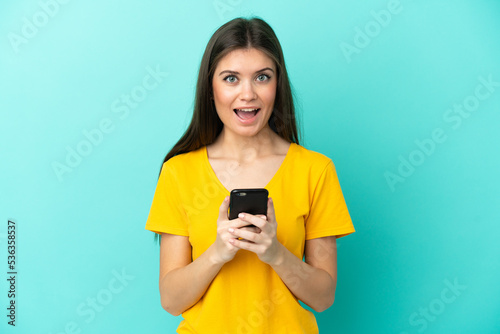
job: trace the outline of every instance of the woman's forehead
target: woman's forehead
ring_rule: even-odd
[[[247,72],[252,73],[257,72],[265,68],[270,68],[275,72],[275,65],[273,59],[263,52],[257,49],[253,48],[247,49],[237,49],[230,52],[223,57],[219,62],[216,68],[216,71],[221,70],[228,70],[242,73]]]

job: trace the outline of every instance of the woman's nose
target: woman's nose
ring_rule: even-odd
[[[251,82],[243,82],[241,86],[240,98],[243,100],[252,100],[256,98],[256,95],[255,88]]]

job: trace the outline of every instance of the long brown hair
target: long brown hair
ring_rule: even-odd
[[[296,124],[295,111],[292,93],[281,46],[273,30],[266,22],[259,18],[254,17],[250,19],[237,18],[230,21],[221,26],[212,36],[208,43],[202,58],[197,81],[194,110],[191,122],[184,134],[168,153],[163,162],[167,161],[176,155],[196,150],[201,147],[213,143],[222,130],[223,124],[217,114],[212,96],[212,80],[216,66],[223,57],[233,50],[245,48],[254,48],[261,51],[274,60],[277,70],[277,88],[274,109],[269,120],[270,128],[287,141],[299,144],[299,135]]]

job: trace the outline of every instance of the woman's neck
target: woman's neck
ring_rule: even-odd
[[[236,160],[240,162],[249,162],[264,156],[279,154],[286,148],[288,143],[274,132],[269,126],[260,131],[257,135],[251,137],[247,136],[241,136],[224,128],[213,144],[209,145],[210,151],[211,158],[227,158]]]

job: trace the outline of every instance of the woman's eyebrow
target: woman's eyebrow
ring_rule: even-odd
[[[221,72],[220,71],[219,76],[225,73],[234,74],[240,74],[239,72],[230,70],[225,70]],[[266,70],[269,70],[274,73],[274,70],[268,67],[264,68],[255,72],[256,73],[262,72]]]

